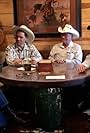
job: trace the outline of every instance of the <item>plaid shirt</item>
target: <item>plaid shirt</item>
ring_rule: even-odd
[[[26,58],[31,58],[31,59],[36,61],[39,62],[42,58],[41,54],[39,52],[33,44],[26,44],[26,42],[23,49],[22,49],[19,47],[18,47],[16,43],[14,44],[9,45],[6,49],[6,58],[7,64],[12,65],[12,61],[14,61],[16,59],[22,59],[22,60]]]

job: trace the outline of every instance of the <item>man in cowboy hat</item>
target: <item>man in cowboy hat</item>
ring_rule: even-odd
[[[60,40],[61,42],[53,46],[53,47],[50,53],[49,58],[52,62],[62,63],[66,63],[81,64],[82,62],[82,50],[80,45],[75,43],[74,41],[73,43],[73,39],[78,39],[79,37],[79,32],[70,25],[68,24],[66,24],[63,29],[60,27],[58,27],[58,32],[62,33],[60,34],[61,40]],[[73,87],[63,88],[62,103],[63,108],[67,114],[69,110],[69,112],[76,111],[78,108],[78,104],[81,100],[81,89],[83,90],[81,86],[80,85],[78,91],[77,88],[79,87],[74,86]],[[77,95],[78,92],[78,97]]]
[[[63,29],[60,27],[58,27],[58,32],[62,33],[61,34],[61,42],[53,46],[53,47],[50,53],[49,58],[52,62],[63,63],[65,62],[68,63],[80,64],[82,61],[82,53],[81,46],[77,44],[72,41],[73,39],[77,39],[79,38],[79,34],[77,30],[76,30],[70,25],[68,24],[67,23]]]
[[[42,57],[41,55],[34,45],[33,46],[33,42],[35,38],[34,34],[27,26],[23,25],[19,26],[14,26],[12,29],[12,33],[14,34],[15,38],[15,43],[7,46],[6,51],[6,60],[8,65],[15,66],[22,66],[24,62],[25,60],[26,62],[26,60],[31,62],[32,64],[36,65],[36,63],[40,61],[41,59],[42,61]],[[34,112],[34,96],[32,92],[33,90],[32,88],[27,89],[27,90],[26,92],[26,88],[22,87],[21,89],[15,89],[18,87],[14,86],[16,87],[9,86],[9,89],[5,91],[7,91],[7,93],[8,99],[13,108],[15,108],[17,110],[21,110],[26,111],[24,112],[30,111],[32,115]]]
[[[61,90],[58,88],[49,88],[47,89],[43,89],[39,94],[37,91],[38,99],[41,99],[42,99],[40,102],[40,100],[38,105],[41,105],[42,104],[42,106],[37,107],[37,113],[39,117],[39,122],[42,126],[45,131],[46,129],[52,132],[52,130],[58,127],[59,126],[60,128],[61,120],[61,102]],[[70,25],[66,24],[64,28],[59,27],[58,30],[61,34],[61,36],[62,42],[58,44],[55,45],[52,49],[50,53],[49,59],[53,62],[61,63],[68,62],[76,64],[78,63],[78,64],[82,62],[82,52],[81,47],[77,44],[73,42],[72,41],[73,38],[79,38],[79,33]],[[72,99],[71,101],[71,95],[70,95],[73,90],[72,88],[70,89],[65,89],[65,93],[64,91],[64,87],[63,90],[65,97],[63,99],[63,103],[64,109],[67,109],[67,103],[69,107],[70,104],[72,109],[72,104],[75,104],[70,102],[74,101]],[[37,99],[36,101],[36,106],[37,104]],[[50,108],[47,106],[50,105]],[[69,94],[68,96],[68,92],[70,92]],[[42,115],[45,113],[46,115]],[[45,110],[41,109],[44,108]],[[49,110],[46,112],[44,111]],[[46,117],[47,114],[48,118]],[[68,103],[67,101],[68,98]],[[68,97],[69,95],[70,97]],[[47,101],[49,102],[46,102]]]
[[[28,59],[29,59],[33,62],[31,63],[36,63],[42,59],[42,57],[39,52],[33,44],[32,44],[35,38],[34,34],[29,28],[24,25],[19,26],[21,27],[15,26],[12,28],[12,31],[15,37],[16,42],[13,44],[9,45],[6,49],[6,58],[7,64],[12,65],[21,65],[23,64],[23,60]]]

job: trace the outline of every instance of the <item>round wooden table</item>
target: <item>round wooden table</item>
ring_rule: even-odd
[[[46,73],[41,72],[41,73],[36,70],[26,72],[22,70],[18,70],[18,68],[16,67],[9,66],[3,67],[2,72],[0,74],[0,82],[1,80],[4,84],[9,85],[15,86],[16,84],[16,86],[35,87],[35,88],[42,87],[65,87],[78,85],[83,84],[90,73],[89,69],[87,72],[83,73],[78,73],[77,70],[77,66],[75,66],[72,64],[53,64],[53,71],[51,72]],[[53,79],[48,79],[45,78],[49,76],[51,76],[51,78],[53,78]],[[65,79],[62,79],[62,76],[65,76]],[[61,78],[55,79],[56,78],[57,78],[57,76],[61,76],[59,77]],[[55,78],[53,77],[56,76],[56,77]]]
[[[65,88],[73,86],[81,85],[85,83],[90,74],[90,70],[89,70],[84,73],[78,73],[77,68],[77,66],[75,66],[72,64],[53,64],[53,71],[51,72],[38,72],[37,69],[31,71],[27,71],[21,70],[16,67],[9,66],[3,67],[2,71],[0,74],[0,81],[2,81],[5,85],[12,86],[16,86],[22,88],[22,87],[29,88],[31,89],[33,86],[33,90],[35,87],[36,98],[37,104],[37,108],[36,112],[40,112],[38,113],[39,119],[39,123],[41,120],[41,123],[42,127],[48,129],[52,130],[52,129],[54,125],[54,128],[58,126],[61,121],[61,105],[62,100],[60,95],[62,94],[62,90],[65,86]],[[54,88],[60,88],[60,90],[56,89],[51,89]],[[50,92],[46,91],[49,89],[47,88],[51,88],[49,90]],[[47,79],[48,78],[50,79]],[[54,79],[51,79],[52,78]],[[73,90],[73,87],[72,88]]]

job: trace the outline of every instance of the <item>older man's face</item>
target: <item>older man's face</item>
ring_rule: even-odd
[[[26,41],[26,37],[24,32],[20,31],[16,33],[16,37],[15,37],[17,45],[21,47],[23,47]]]
[[[68,33],[63,33],[65,34],[61,34],[61,39],[63,43],[67,46],[69,45],[69,44],[72,40],[72,34]]]

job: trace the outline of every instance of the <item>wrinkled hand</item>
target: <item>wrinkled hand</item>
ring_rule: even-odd
[[[63,60],[55,60],[56,63],[61,64],[65,63],[65,61]]]
[[[22,65],[22,59],[16,59],[12,62],[13,64],[14,65]]]
[[[37,61],[31,58],[26,58],[21,62],[24,64],[30,64],[34,65],[37,64]]]
[[[80,73],[84,72],[87,68],[88,67],[84,66],[84,64],[80,64],[77,68],[77,71]]]
[[[33,60],[31,60],[31,64],[37,64],[37,61]]]

